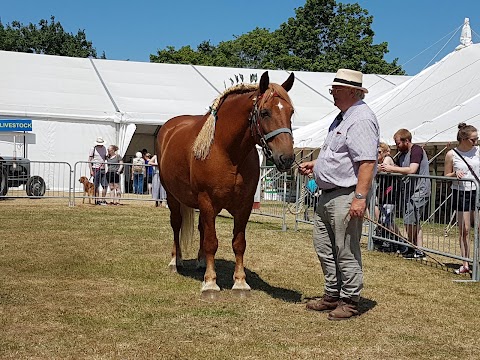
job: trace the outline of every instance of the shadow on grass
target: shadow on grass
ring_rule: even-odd
[[[279,287],[272,286],[266,282],[256,273],[245,268],[246,278],[247,282],[253,290],[257,290],[262,291],[274,298],[289,302],[296,303],[301,301],[302,294],[296,291]],[[217,285],[222,289],[230,289],[233,285],[233,276],[235,265],[234,261],[229,261],[222,259],[215,259],[215,267],[217,274]],[[179,274],[201,281],[203,281],[204,273],[204,269],[196,269],[196,260],[184,260],[184,267],[177,270]]]

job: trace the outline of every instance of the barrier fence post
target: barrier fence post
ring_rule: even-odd
[[[377,190],[377,184],[375,180],[376,179],[373,179],[371,189],[370,203],[367,210],[369,214],[370,219],[375,219],[376,194]],[[374,250],[373,236],[374,232],[374,225],[373,223],[369,221],[368,224],[368,234],[367,249],[371,251],[372,250]]]
[[[286,204],[287,198],[286,199],[287,189],[287,174],[285,173],[283,173],[283,200],[282,202],[283,206],[282,227],[282,231],[286,232],[285,231],[287,230],[286,219],[286,214],[287,208]]]
[[[479,270],[479,228],[478,230],[479,222],[479,211],[478,211],[480,203],[480,197],[479,184],[475,180],[476,190],[477,188],[476,195],[476,207],[477,211],[475,211],[474,216],[474,240],[473,259],[472,280],[476,281],[480,281]]]

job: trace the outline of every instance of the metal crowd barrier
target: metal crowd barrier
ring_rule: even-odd
[[[134,167],[132,163],[123,163],[123,170],[119,176],[120,192],[120,197],[116,197],[116,190],[112,191],[111,186],[107,184],[105,198],[102,197],[103,186],[99,185],[99,198],[94,201],[104,201],[108,204],[119,201],[121,203],[125,201],[156,201],[165,202],[166,200],[160,193],[155,198],[151,195],[154,190],[153,182],[155,181],[155,167],[147,164],[137,165],[142,168],[142,172],[135,172]],[[95,166],[93,162],[82,161],[75,163],[74,168],[73,202],[74,205],[78,199],[82,199],[82,203],[88,200],[89,196],[84,194],[84,186],[80,181],[80,177],[86,177],[89,183],[94,183],[94,178],[91,174],[90,165]],[[103,171],[108,175],[108,166],[104,167]]]
[[[403,239],[408,238],[404,220],[404,213],[411,207],[412,201],[418,203],[424,201],[418,196],[418,181],[430,182],[431,191],[420,215],[423,243],[419,248],[428,253],[462,261],[468,261],[472,266],[472,280],[480,281],[479,266],[479,227],[480,191],[476,191],[475,198],[471,199],[476,210],[472,212],[473,217],[468,236],[470,247],[470,253],[468,257],[462,257],[459,238],[464,230],[457,227],[457,208],[467,192],[459,191],[457,197],[453,196],[452,184],[459,183],[468,184],[479,190],[479,184],[474,180],[458,180],[452,177],[411,175],[389,174],[379,173],[373,188],[377,197],[372,198],[370,209],[370,216],[377,221],[378,225],[369,238],[369,249],[377,249],[383,251],[403,251],[407,245]],[[384,195],[390,186],[392,189],[385,200]]]
[[[0,192],[0,198],[30,198],[34,199],[45,198],[58,198],[67,199],[70,204],[71,192],[71,180],[72,173],[70,164],[64,162],[42,161],[31,161],[27,159],[22,158],[15,160],[4,160],[0,162],[1,181]]]
[[[430,191],[423,200],[418,194],[413,198],[417,205],[424,205],[420,214],[423,243],[418,248],[430,254],[461,261],[468,261],[472,266],[472,279],[480,282],[479,259],[479,229],[480,191],[477,191],[474,200],[476,209],[473,213],[473,223],[468,235],[470,240],[470,254],[467,258],[461,255],[459,238],[462,230],[456,224],[457,214],[455,210],[459,201],[460,195],[455,200],[452,194],[451,186],[455,181],[470,183],[479,189],[479,184],[473,180],[457,180],[450,177],[390,174],[380,173],[375,180],[372,189],[373,196],[369,205],[369,215],[376,223],[365,220],[363,234],[368,237],[368,250],[376,249],[387,252],[401,252],[406,251],[408,247],[413,248],[404,239],[408,239],[404,219],[404,212],[409,210],[411,205],[407,206],[416,192],[416,186],[420,180],[429,183]],[[299,223],[313,224],[315,207],[320,191],[308,186],[309,178],[299,174],[296,178],[296,200],[294,205],[295,221],[295,230]],[[388,192],[386,198],[381,197],[384,192]]]
[[[260,169],[260,176],[259,187],[256,196],[259,196],[260,203],[259,208],[253,209],[252,214],[268,216],[282,219],[282,230],[285,231],[287,227],[286,222],[287,174],[280,172],[273,166],[262,166]]]

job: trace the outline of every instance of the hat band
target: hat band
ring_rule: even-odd
[[[341,83],[354,86],[361,87],[362,87],[362,83],[357,82],[353,81],[350,81],[338,78],[335,78],[333,82]]]

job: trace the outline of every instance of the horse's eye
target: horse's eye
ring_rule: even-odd
[[[266,109],[262,109],[260,112],[260,116],[263,118],[271,116],[270,115],[270,110]]]

